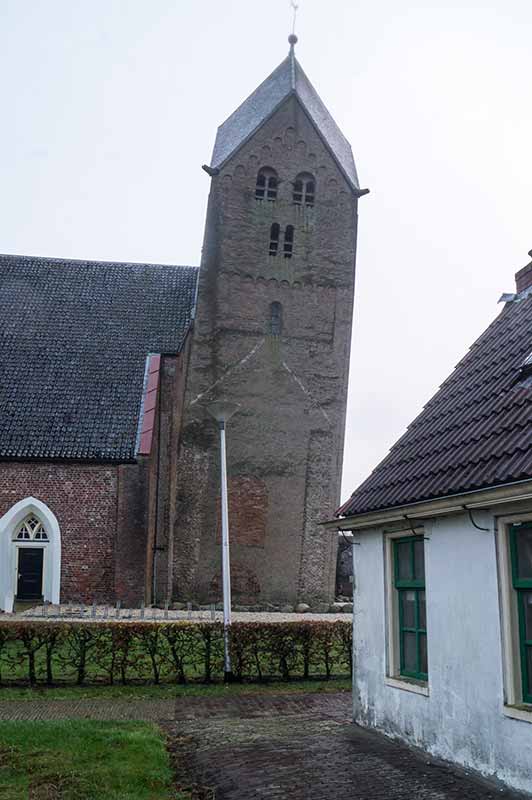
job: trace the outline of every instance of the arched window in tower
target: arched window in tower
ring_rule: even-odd
[[[256,199],[273,201],[277,199],[278,177],[276,171],[269,167],[263,167],[258,172],[257,177],[255,195]]]
[[[272,223],[270,231],[269,256],[276,256],[278,251],[279,243],[280,231],[280,227],[278,223]]]
[[[276,336],[281,335],[282,331],[282,305],[278,302],[273,302],[270,306],[270,331],[271,335]]]
[[[293,254],[294,232],[294,228],[292,225],[288,225],[285,230],[284,239],[284,258],[291,258]]]
[[[308,173],[300,173],[296,178],[293,185],[293,200],[294,204],[298,205],[313,206],[315,201],[315,180],[312,174]]]

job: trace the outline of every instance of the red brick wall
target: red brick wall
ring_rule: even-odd
[[[266,529],[268,506],[267,486],[261,479],[251,476],[239,476],[228,479],[228,508],[230,523],[230,543],[264,548],[266,536]],[[218,495],[217,504],[217,544],[221,544],[221,504],[220,499]]]
[[[37,498],[48,506],[58,519],[61,535],[61,601],[114,602],[119,598],[123,605],[137,605],[143,600],[146,554],[147,462],[144,458],[138,465],[91,465],[48,463],[26,463],[6,462],[0,463],[0,516],[4,515],[15,503],[30,496]]]
[[[5,462],[0,464],[0,516],[4,515],[15,503],[31,495],[46,504],[58,519],[61,535],[61,597],[62,601],[81,600],[86,602],[108,600],[114,598],[114,535],[116,527],[117,470],[116,466],[45,463],[23,463]]]

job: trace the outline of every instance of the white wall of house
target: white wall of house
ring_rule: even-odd
[[[425,523],[425,556],[429,679],[426,690],[416,684],[393,685],[387,636],[391,628],[386,591],[387,578],[385,535],[383,530],[368,530],[355,534],[355,591],[354,646],[355,650],[354,715],[358,723],[376,728],[428,750],[432,754],[496,777],[516,788],[532,793],[532,712],[513,710],[504,706],[506,696],[499,577],[496,512],[474,512],[477,524],[490,528],[490,532],[482,532],[473,527],[467,513],[436,518]],[[508,713],[520,714],[524,719],[510,718]]]

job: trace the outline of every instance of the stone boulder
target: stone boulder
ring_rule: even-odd
[[[296,607],[295,609],[296,613],[306,613],[310,611],[310,607],[308,604],[304,603],[299,603]]]

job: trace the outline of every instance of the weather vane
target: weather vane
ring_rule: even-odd
[[[296,20],[297,16],[297,12],[299,7],[298,3],[294,0],[290,0],[290,5],[293,11],[292,35],[295,35]]]

